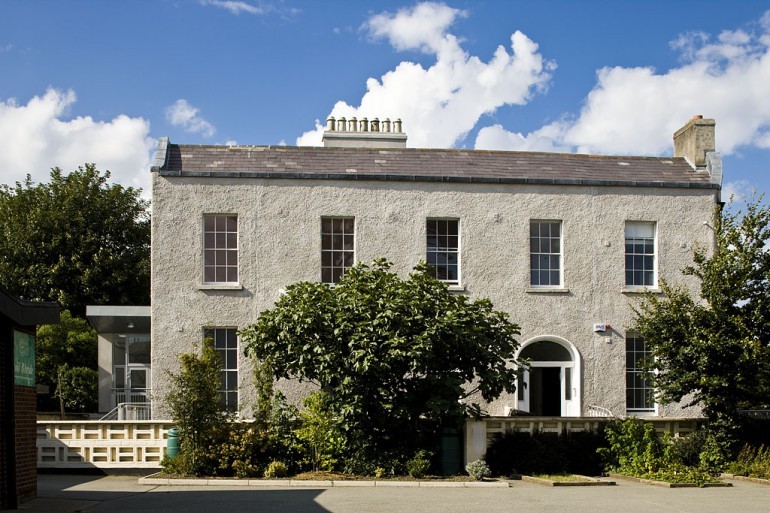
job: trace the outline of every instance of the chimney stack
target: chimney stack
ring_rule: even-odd
[[[378,148],[406,148],[407,135],[401,131],[402,123],[400,119],[391,121],[388,117],[381,121],[377,118],[368,119],[364,117],[358,120],[354,117],[347,121],[344,117],[339,118],[329,117],[323,135],[323,141],[324,147],[355,147]]]
[[[715,119],[703,119],[703,115],[697,115],[688,121],[686,125],[675,132],[674,137],[674,157],[684,157],[693,165],[698,168],[707,167],[707,160],[706,153],[715,151]]]

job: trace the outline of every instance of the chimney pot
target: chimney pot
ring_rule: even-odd
[[[379,120],[378,118],[373,118],[371,122],[371,131],[374,132],[378,132],[380,131]]]
[[[347,131],[347,124],[346,119],[345,117],[341,117],[337,119],[337,130],[342,132]]]
[[[359,125],[359,130],[362,132],[367,132],[368,130],[368,121],[366,117],[365,117],[360,120]]]
[[[335,118],[330,116],[331,117],[328,117],[326,121],[327,125],[326,130],[329,131],[335,131],[336,127],[336,122]]]
[[[384,132],[389,133],[391,130],[391,123],[389,118],[386,118],[382,121],[381,126],[381,131]]]
[[[400,133],[402,132],[402,122],[400,118],[397,118],[393,123],[393,132]]]
[[[352,132],[356,132],[357,130],[357,121],[356,117],[352,117],[348,122],[348,131]]]

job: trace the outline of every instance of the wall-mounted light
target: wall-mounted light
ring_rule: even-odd
[[[135,326],[133,322],[129,322],[127,325],[128,330],[129,329],[133,329]]]

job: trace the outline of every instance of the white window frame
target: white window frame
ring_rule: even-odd
[[[628,415],[652,416],[657,415],[658,409],[658,405],[655,399],[656,395],[655,389],[649,378],[645,379],[642,375],[644,371],[638,364],[639,360],[650,354],[644,339],[637,333],[630,332],[626,334],[625,343],[625,369],[626,411]],[[650,402],[649,406],[645,405],[641,407],[629,404],[629,389],[633,394],[637,390],[642,390],[651,394]],[[639,341],[644,345],[643,351],[629,350],[629,344],[630,340]],[[635,384],[635,377],[642,381],[642,387],[629,386],[629,376]],[[629,352],[633,353],[632,362],[633,366],[629,368]]]
[[[462,282],[461,249],[461,224],[460,219],[454,218],[428,217],[425,223],[426,235],[425,239],[426,243],[426,261],[435,268],[435,273],[434,277],[440,281],[450,286],[460,286]],[[428,224],[433,222],[438,223],[444,222],[456,224],[456,235],[450,235],[449,225],[447,225],[447,230],[445,235],[436,235],[436,237],[456,237],[456,247],[450,248],[448,242],[444,247],[438,244],[432,248],[430,244],[430,235],[428,231]],[[432,261],[431,254],[438,258],[442,255],[448,259],[449,255],[455,255],[456,260],[456,264],[446,263],[443,268],[445,271],[449,266],[456,265],[456,279],[452,279],[440,278],[441,270],[437,262]]]
[[[210,285],[231,285],[239,283],[240,271],[239,239],[238,214],[204,214],[202,223],[203,235],[203,283]],[[221,269],[225,273],[224,280],[217,280],[216,273]],[[235,219],[235,231],[231,230],[228,226],[230,217]],[[213,230],[207,226],[209,220],[213,220],[214,226]],[[222,231],[218,221],[222,219],[225,225]],[[214,274],[213,279],[209,274],[210,269]],[[233,255],[235,260],[233,264]]]
[[[656,222],[652,221],[629,221],[625,221],[624,232],[624,278],[625,288],[630,289],[658,288],[658,227]],[[636,262],[639,258],[643,261],[650,256],[653,264],[650,270],[643,264],[641,269],[637,268]],[[652,253],[647,253],[645,248],[642,253],[637,253],[636,250],[641,244],[645,246],[651,242],[652,246]],[[640,236],[641,229],[643,226],[647,228],[652,227],[652,236]],[[633,283],[637,280],[633,279],[634,273],[642,272],[642,283]],[[644,283],[645,279],[645,273],[652,272],[651,284]],[[632,247],[632,252],[628,253],[629,245],[629,240]],[[630,257],[632,262],[631,268],[628,264]],[[632,273],[630,281],[629,279],[629,272]]]
[[[564,286],[564,265],[563,236],[563,224],[562,220],[552,219],[531,219],[529,228],[530,252],[530,286],[534,288],[553,289],[562,289]],[[537,258],[539,261],[540,257],[548,257],[549,262],[552,257],[558,257],[558,283],[542,284],[540,279],[534,280],[534,272],[543,273],[542,268],[535,270],[533,264]],[[542,251],[543,239],[551,240],[558,239],[559,252],[553,252],[549,244],[548,251]],[[557,224],[559,228],[559,238],[550,236],[550,225]],[[532,231],[534,225],[538,225],[537,248],[534,247],[534,243]],[[541,235],[543,224],[549,224],[549,234],[545,237]],[[541,282],[536,284],[535,281]]]
[[[240,399],[239,388],[238,384],[239,380],[239,364],[238,360],[239,342],[236,327],[217,327],[205,327],[203,330],[203,338],[212,340],[214,347],[221,359],[220,376],[220,403],[222,407],[230,411],[238,411]],[[234,332],[235,340],[235,347],[228,347],[228,337],[230,331]],[[220,331],[224,339],[224,347],[218,347],[220,339]],[[225,373],[234,373],[234,376],[229,376]],[[233,405],[231,399],[234,393],[234,403]],[[227,381],[231,381],[229,387]],[[232,362],[233,366],[227,364]]]
[[[344,275],[347,269],[356,263],[356,227],[355,216],[322,216],[321,221],[321,283],[336,284]],[[331,248],[325,247],[324,241],[330,237]],[[342,231],[337,230],[337,221],[342,223]],[[342,262],[339,266],[335,260],[338,256],[342,258]],[[352,230],[348,231],[348,222],[352,222]],[[349,237],[352,243],[347,247],[346,242]],[[329,223],[331,230],[324,226]],[[341,238],[340,242],[335,238]],[[335,271],[340,271],[338,275]]]

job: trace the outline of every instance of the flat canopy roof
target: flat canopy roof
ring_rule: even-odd
[[[151,310],[150,306],[136,306],[90,305],[86,307],[86,317],[94,328],[99,333],[149,333],[151,324]]]
[[[58,304],[46,302],[23,301],[0,286],[0,315],[7,317],[14,323],[21,326],[33,326],[49,324],[58,324],[60,321],[60,308]]]

